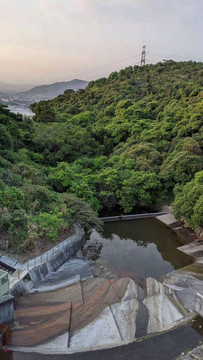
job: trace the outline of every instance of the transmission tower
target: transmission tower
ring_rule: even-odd
[[[142,48],[141,59],[141,64],[140,62],[141,67],[143,65],[145,65],[146,59],[146,46],[145,44]]]

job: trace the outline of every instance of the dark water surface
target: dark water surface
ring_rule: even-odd
[[[139,278],[143,278],[151,276],[156,278],[161,275],[183,267],[192,263],[192,258],[176,249],[184,243],[181,243],[181,239],[171,228],[154,218],[142,219],[126,221],[120,221],[105,223],[103,231],[100,235],[97,231],[93,231],[89,239],[94,242],[96,240],[102,243],[103,245],[99,258],[106,262],[117,272],[123,276],[129,276]]]

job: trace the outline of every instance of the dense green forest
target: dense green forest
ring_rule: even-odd
[[[72,221],[77,220],[84,226],[91,227],[98,224],[96,215],[109,212],[125,213],[160,209],[162,205],[174,201],[174,211],[177,218],[184,217],[192,228],[202,226],[203,212],[202,132],[203,118],[203,64],[194,62],[180,62],[169,61],[152,65],[129,67],[119,72],[112,73],[109,77],[90,82],[86,89],[75,92],[70,90],[50,101],[44,101],[31,105],[35,115],[33,120],[12,114],[4,107],[0,106],[0,225],[6,246],[16,250],[25,251],[35,246],[36,238],[46,237],[52,241],[56,240],[61,231],[69,227]]]

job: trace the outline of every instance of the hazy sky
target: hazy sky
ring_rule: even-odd
[[[38,84],[71,79],[76,77],[89,80],[95,78],[108,75],[111,71],[118,70],[122,67],[138,63],[142,45],[146,44],[148,52],[148,62],[156,62],[165,58],[179,60],[198,60],[203,61],[203,44],[202,40],[203,32],[203,0],[0,0],[0,82]]]

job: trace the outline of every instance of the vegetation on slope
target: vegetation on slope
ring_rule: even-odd
[[[95,213],[118,210],[124,212],[154,210],[167,201],[175,188],[175,213],[177,217],[185,216],[193,228],[202,225],[202,188],[200,184],[202,173],[203,71],[203,63],[186,62],[178,63],[169,61],[152,65],[129,67],[117,73],[112,73],[109,77],[90,82],[86,89],[75,92],[70,90],[50,101],[43,101],[30,106],[35,113],[34,121],[10,113],[4,108],[0,107],[0,153],[1,157],[0,188],[1,227],[9,236],[9,246],[16,246],[20,243],[23,250],[33,245],[37,236],[47,236],[54,241],[63,227],[65,229],[73,218],[78,218],[82,222],[93,225],[96,220]],[[185,195],[189,201],[183,201]]]
[[[62,194],[54,191],[48,181],[50,169],[43,164],[43,155],[35,151],[35,146],[33,142],[33,138],[35,130],[35,124],[28,117],[23,119],[21,115],[15,115],[2,106],[0,106],[0,207],[1,249],[6,250],[11,249],[17,252],[22,252],[27,250],[34,249],[38,239],[42,239],[46,238],[51,241],[55,241],[61,232],[65,232],[76,219],[83,226],[86,228],[99,225],[98,219],[88,203],[69,193]]]

